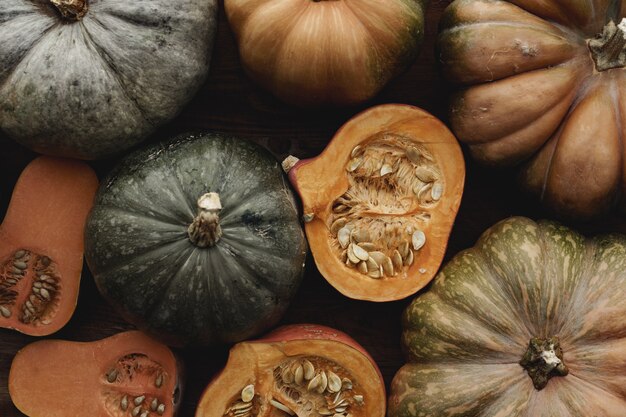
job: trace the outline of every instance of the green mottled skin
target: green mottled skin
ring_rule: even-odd
[[[523,218],[512,218],[497,224],[483,234],[476,246],[457,255],[443,268],[429,291],[415,299],[405,312],[403,319],[403,343],[409,361],[394,378],[389,403],[389,417],[517,417],[623,417],[626,406],[626,248],[626,237],[614,235],[588,239],[560,225],[549,222],[536,222]],[[526,371],[519,363],[533,338],[559,337],[569,375],[551,379],[542,391],[536,390]]]
[[[212,134],[182,136],[135,153],[123,160],[102,183],[86,226],[85,256],[100,291],[125,318],[169,343],[177,345],[205,345],[239,341],[256,335],[276,323],[285,311],[301,280],[307,243],[300,225],[296,202],[278,162],[265,149],[239,139]],[[190,241],[187,230],[197,214],[197,199],[207,192],[218,192],[222,207],[219,213],[219,223],[223,234],[215,246],[199,248]]]

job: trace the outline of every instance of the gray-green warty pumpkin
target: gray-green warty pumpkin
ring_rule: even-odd
[[[259,146],[239,139],[212,134],[182,136],[135,153],[123,160],[102,183],[86,227],[85,256],[100,292],[127,320],[172,345],[208,345],[243,340],[259,333],[276,323],[287,308],[301,281],[306,250],[306,244],[295,199],[279,164],[269,152]]]
[[[21,144],[42,153],[87,159],[94,159],[117,153],[138,143],[164,123],[172,119],[191,98],[206,78],[216,28],[217,0],[0,0],[0,128]]]
[[[626,413],[626,236],[610,235],[588,239],[560,225],[549,222],[536,222],[523,218],[511,218],[494,226],[483,235],[475,247],[455,256],[436,278],[430,290],[415,299],[404,313],[403,342],[409,361],[394,377],[389,402],[389,417],[624,417]]]

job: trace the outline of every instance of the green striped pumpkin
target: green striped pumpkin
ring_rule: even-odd
[[[626,413],[626,237],[613,235],[587,239],[569,229],[552,222],[535,222],[525,218],[510,218],[492,227],[480,239],[476,246],[454,257],[439,274],[430,290],[413,301],[404,314],[403,344],[410,360],[394,377],[389,404],[389,416],[476,417],[623,417]]]

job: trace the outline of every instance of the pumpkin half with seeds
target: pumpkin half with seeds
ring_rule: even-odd
[[[293,0],[274,2],[255,0],[224,0],[225,11],[237,41],[242,65],[250,77],[282,100],[299,106],[310,107],[328,105],[354,105],[372,98],[393,78],[408,68],[416,58],[424,35],[424,10],[429,0],[345,0],[337,1],[315,0]]]
[[[626,406],[626,237],[615,235],[603,236],[587,239],[571,230],[552,222],[535,222],[525,218],[511,218],[497,224],[483,234],[476,246],[457,255],[443,269],[428,292],[416,298],[406,310],[403,319],[403,343],[409,362],[396,375],[392,384],[389,408],[389,417],[429,416],[468,417],[623,417]]]
[[[626,187],[623,135],[625,131],[626,101],[626,38],[626,2],[609,0],[509,0],[457,0],[448,7],[443,15],[438,43],[443,71],[447,78],[463,88],[452,100],[450,121],[457,138],[468,144],[475,158],[489,165],[521,165],[520,180],[524,186],[560,215],[577,218],[597,216],[625,203],[622,198]]]
[[[18,142],[40,153],[86,159],[94,159],[116,154],[140,142],[162,125],[175,117],[201,86],[208,73],[209,63],[217,21],[217,0],[137,0],[129,1],[107,0],[0,0],[0,128]]]
[[[61,329],[71,318],[77,302],[83,265],[84,233],[86,220],[98,186],[98,180],[94,171],[84,162],[45,156],[40,156],[29,163],[20,176],[14,188],[6,215],[0,226],[0,327],[10,328],[29,335],[38,336],[48,335]]]
[[[461,200],[465,174],[464,160],[457,141],[443,123],[421,109],[406,105],[382,105],[363,112],[346,123],[337,133],[321,155],[313,159],[298,161],[289,171],[289,177],[302,198],[306,234],[317,266],[322,275],[343,294],[352,298],[375,301],[387,301],[401,299],[418,291],[434,277],[443,258],[452,226]]]
[[[282,327],[258,340],[239,343],[231,349],[228,361],[223,371],[208,385],[199,402],[195,417],[299,416],[370,417],[384,417],[386,405],[384,382],[377,365],[361,345],[346,334],[324,326],[299,324]]]
[[[278,321],[298,287],[302,276],[306,244],[293,194],[278,162],[263,148],[240,139],[213,134],[183,135],[137,152],[123,160],[101,185],[87,223],[85,252],[87,261],[100,292],[129,321],[174,345],[203,345],[238,341],[259,333]]]
[[[46,340],[29,344],[17,353],[11,365],[8,384],[11,400],[18,409],[29,417],[73,417],[82,416],[105,417],[115,416],[126,417],[173,417],[180,405],[182,384],[181,367],[171,350],[138,331],[127,331],[104,339],[91,342],[75,342],[60,340]]]

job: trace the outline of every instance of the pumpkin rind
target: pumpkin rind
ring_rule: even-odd
[[[535,222],[522,218],[510,218],[486,231],[475,247],[456,256],[443,269],[428,292],[417,298],[405,311],[403,341],[410,362],[399,371],[393,381],[389,412],[390,417],[422,415],[427,416],[570,416],[593,415],[608,417],[620,417],[626,407],[626,392],[623,387],[626,380],[626,305],[623,301],[626,294],[626,237],[614,235],[586,239],[573,231],[552,222]],[[537,391],[520,362],[532,337],[559,336],[569,376],[551,378],[544,390]]]
[[[520,182],[559,215],[576,218],[592,217],[611,210],[620,202],[626,180],[621,156],[624,152],[620,137],[623,133],[624,100],[622,91],[626,88],[626,74],[623,65],[604,70],[594,64],[599,52],[594,52],[590,46],[602,34],[611,19],[616,24],[626,15],[616,8],[617,3],[604,0],[578,0],[569,2],[525,0],[456,0],[444,12],[438,42],[439,56],[445,76],[462,88],[452,99],[450,117],[452,129],[461,141],[466,142],[475,158],[488,165],[521,165]]]
[[[86,257],[99,289],[107,299],[131,321],[173,344],[207,344],[238,341],[258,333],[278,321],[298,287],[302,275],[306,246],[295,201],[280,166],[270,154],[258,146],[237,139],[210,134],[181,137],[136,153],[125,159],[103,183],[88,221],[86,243]],[[187,231],[196,214],[196,199],[210,191],[219,193],[223,208],[219,216],[223,235],[213,247],[199,248],[190,241]]]
[[[225,9],[231,27],[237,39],[242,65],[251,78],[282,100],[292,104],[307,107],[326,105],[354,105],[373,97],[391,79],[407,68],[415,59],[424,34],[424,12],[427,0],[392,0],[384,3],[374,0],[315,1],[309,0],[293,0],[271,3],[255,0],[225,0]]]
[[[163,0],[140,0],[124,2],[110,0],[90,1],[87,13],[78,21],[66,21],[49,1],[35,3],[23,0],[0,0],[0,39],[4,40],[0,53],[0,128],[21,144],[42,153],[89,159],[99,158],[120,152],[142,141],[159,126],[172,119],[196,92],[206,78],[216,26],[217,0],[185,0],[174,2]]]

